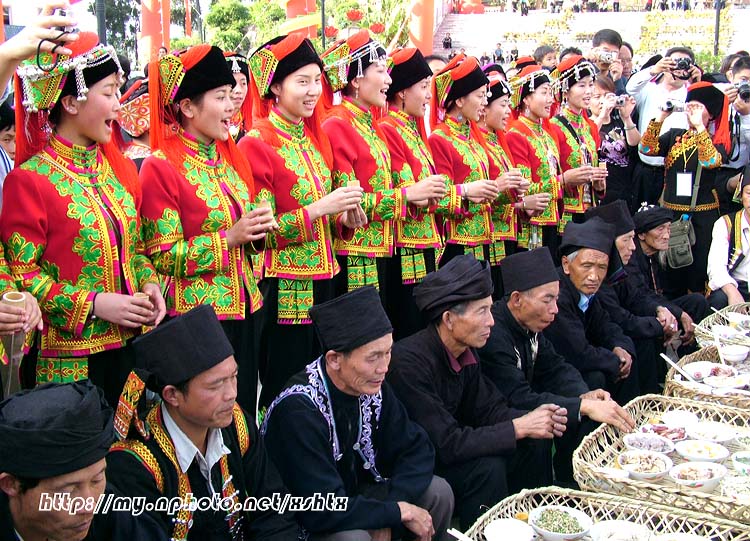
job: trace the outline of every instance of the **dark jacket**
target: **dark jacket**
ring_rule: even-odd
[[[406,408],[409,416],[424,428],[435,447],[438,461],[443,464],[448,465],[486,456],[512,453],[516,447],[516,438],[512,420],[527,412],[509,407],[506,399],[481,371],[479,362],[465,366],[458,372],[454,371],[449,362],[449,356],[433,324],[425,329],[396,343],[393,348],[391,364],[387,378]],[[477,352],[472,350],[475,358],[479,359]]]
[[[678,319],[682,316],[683,310],[661,294],[661,286],[659,282],[659,272],[658,265],[654,258],[646,256],[641,247],[640,242],[636,239],[636,249],[626,267],[627,277],[624,281],[615,285],[614,288],[622,305],[637,315],[648,316],[655,316],[657,307],[664,306]]]
[[[554,347],[542,333],[536,333],[538,344],[536,359],[533,359],[531,341],[533,334],[521,327],[508,308],[505,300],[499,300],[492,305],[492,312],[495,322],[488,342],[479,352],[483,372],[507,398],[510,405],[521,409],[532,410],[544,404],[556,404],[567,409],[569,426],[578,422],[581,402],[580,396],[589,390],[579,371],[556,352]]]
[[[637,315],[631,311],[631,307],[637,306],[637,302],[643,295],[627,285],[625,277],[625,284],[621,289],[624,299],[619,298],[613,286],[606,283],[602,285],[597,293],[597,297],[612,321],[622,328],[626,335],[634,339],[649,339],[663,336],[663,329],[654,312],[651,316]]]

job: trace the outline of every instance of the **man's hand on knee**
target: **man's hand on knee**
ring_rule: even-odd
[[[401,521],[403,525],[417,536],[417,541],[430,541],[435,532],[433,527],[431,515],[426,510],[404,501],[398,503],[401,514]]]

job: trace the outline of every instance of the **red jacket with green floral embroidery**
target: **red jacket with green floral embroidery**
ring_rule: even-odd
[[[252,164],[254,181],[257,193],[255,201],[271,201],[280,230],[267,234],[264,262],[264,276],[294,279],[302,278],[323,279],[331,278],[340,271],[333,253],[332,219],[326,215],[312,222],[305,207],[330,193],[332,186],[331,173],[322,156],[305,131],[304,124],[293,125],[272,110],[267,121],[281,145],[277,147],[264,140],[265,131],[253,130],[237,144]]]
[[[503,241],[508,240],[515,241],[517,238],[518,223],[516,211],[514,205],[517,198],[517,194],[513,193],[512,198],[508,197],[506,202],[499,200],[492,206],[493,233],[492,237],[493,241]],[[509,150],[504,140],[500,140],[497,133],[493,131],[483,131],[487,145],[490,159],[502,173],[507,171],[515,166],[512,155]]]
[[[247,307],[251,313],[262,307],[262,298],[255,281],[245,245],[228,249],[225,232],[245,213],[251,210],[252,206],[246,183],[220,158],[215,144],[205,145],[180,132],[185,149],[183,166],[186,173],[181,173],[158,151],[144,161],[140,171],[143,193],[142,218],[146,251],[159,272],[171,277],[167,297],[168,312],[173,315],[184,313],[201,304],[212,304],[219,319],[244,319]]]
[[[368,218],[368,225],[356,229],[351,240],[335,239],[335,249],[338,255],[359,255],[371,257],[388,257],[393,254],[394,242],[393,221],[406,218],[407,212],[405,189],[394,188],[391,173],[390,155],[385,142],[378,134],[370,112],[362,109],[347,98],[335,108],[322,125],[330,140],[334,159],[333,182],[334,188],[345,186],[351,181],[358,180],[364,191],[362,207]]]
[[[483,179],[495,179],[500,172],[499,168],[491,162],[485,150],[470,132],[468,123],[460,125],[448,116],[444,122],[438,125],[429,136],[428,140],[438,173],[447,175],[453,184],[457,186]],[[466,206],[463,216],[445,218],[445,238],[447,243],[475,246],[492,243],[492,221],[490,215],[490,204]]]
[[[11,172],[6,178],[4,186],[4,206],[0,221],[8,264],[19,285],[38,299],[45,323],[41,336],[40,356],[55,357],[82,356],[123,346],[137,331],[101,320],[88,318],[95,292],[109,292],[133,295],[146,283],[159,281],[153,266],[143,252],[138,211],[140,203],[117,180],[102,153],[95,146],[88,149],[75,147],[99,173],[90,180],[68,168],[71,164],[49,147]]]

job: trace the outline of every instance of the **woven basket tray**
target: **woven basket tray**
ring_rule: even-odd
[[[717,313],[715,312],[708,316],[697,325],[695,327],[695,336],[698,343],[701,347],[705,347],[714,344],[714,336],[712,331],[713,325],[728,325],[728,321],[722,315],[728,312],[735,312],[747,315],[750,314],[750,303],[743,303],[728,306],[721,310]],[[735,337],[724,337],[720,338],[721,343],[750,346],[750,337],[746,334],[742,334]]]
[[[582,489],[609,493],[657,503],[680,509],[694,510],[750,524],[750,500],[745,499],[741,502],[720,494],[720,487],[713,493],[704,493],[674,484],[667,478],[660,481],[640,481],[632,479],[616,479],[606,475],[600,468],[617,468],[617,456],[626,449],[622,439],[623,433],[608,425],[602,425],[584,438],[573,457],[574,476]],[[750,411],[724,406],[719,404],[657,395],[644,395],[628,403],[626,407],[638,426],[648,423],[666,411],[677,409],[693,412],[703,421],[716,421],[731,424],[744,429],[750,428]],[[670,457],[676,465],[686,461],[674,452]],[[734,473],[730,459],[723,464],[729,469],[728,476]],[[728,444],[730,452],[739,450],[735,444]]]
[[[747,525],[690,511],[673,509],[662,505],[647,503],[617,496],[570,490],[556,487],[548,487],[543,489],[526,490],[504,499],[483,515],[466,534],[474,540],[487,541],[484,535],[484,528],[495,519],[504,518],[514,518],[517,513],[528,513],[539,506],[548,505],[560,505],[575,508],[586,513],[596,522],[607,520],[627,520],[647,526],[656,534],[673,533],[692,534],[727,541],[750,541],[750,532]]]
[[[750,395],[741,395],[721,393],[716,390],[712,390],[704,386],[697,388],[689,382],[684,381],[684,377],[675,370],[671,365],[667,374],[664,395],[673,397],[699,400],[721,404],[726,406],[744,408],[750,411]],[[720,363],[716,347],[712,345],[701,349],[680,359],[677,364],[681,367],[691,363],[701,361]]]

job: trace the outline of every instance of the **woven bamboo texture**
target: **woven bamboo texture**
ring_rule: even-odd
[[[728,312],[735,312],[747,315],[750,315],[750,303],[742,303],[729,306],[708,316],[697,325],[694,331],[697,342],[702,348],[715,343],[712,329],[714,325],[729,325],[728,321],[723,315]],[[720,338],[721,344],[729,344],[742,345],[750,347],[750,338],[745,334],[741,334],[735,337],[724,337]]]
[[[612,495],[570,490],[557,487],[548,487],[543,489],[526,490],[504,499],[480,517],[466,534],[475,541],[487,541],[484,535],[484,528],[495,519],[513,518],[520,513],[528,513],[535,508],[546,505],[560,505],[575,508],[587,514],[596,522],[607,520],[626,520],[647,526],[655,534],[677,533],[692,534],[727,541],[750,541],[750,530],[746,524],[681,509],[674,509],[664,506]]]
[[[665,505],[679,509],[699,511],[750,525],[750,500],[737,501],[721,494],[719,487],[712,493],[704,493],[674,484],[668,478],[658,481],[642,481],[631,479],[613,479],[599,468],[616,468],[618,455],[626,449],[620,431],[609,425],[602,425],[585,437],[573,456],[574,476],[582,489],[597,492],[604,492]],[[750,430],[750,411],[718,404],[651,394],[637,398],[627,404],[626,408],[634,419],[637,426],[656,421],[664,412],[678,409],[695,413],[701,421],[714,421],[731,424],[743,430]],[[676,465],[686,461],[674,452],[670,457]],[[728,475],[735,475],[730,459],[723,464],[729,469]],[[731,452],[739,450],[735,443],[727,446]]]
[[[664,395],[673,397],[707,401],[727,406],[744,408],[750,411],[750,395],[729,394],[721,393],[704,385],[695,386],[689,382],[684,381],[684,377],[679,374],[674,367],[670,366],[666,378]],[[707,361],[716,363],[720,362],[716,346],[712,345],[701,349],[680,359],[677,364],[681,367],[694,362]]]

